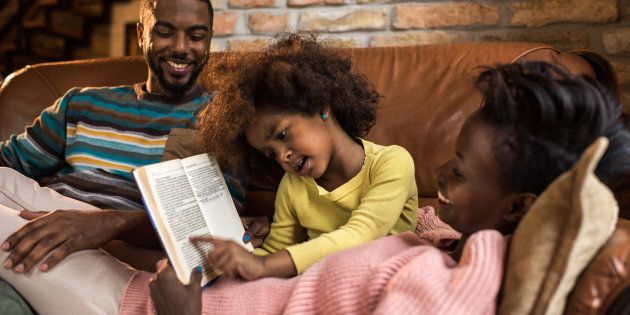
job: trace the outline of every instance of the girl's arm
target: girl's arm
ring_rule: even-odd
[[[414,229],[416,224],[417,192],[413,160],[409,153],[401,147],[391,145],[375,156],[371,166],[371,171],[367,175],[370,185],[367,191],[361,197],[359,206],[352,212],[348,221],[336,230],[321,235],[306,242],[287,248],[295,264],[297,270],[300,274],[316,262],[328,255],[340,250],[361,245],[377,238],[385,236],[392,231],[396,233]],[[406,208],[406,215],[401,215],[402,211]],[[399,221],[401,217],[405,218]]]
[[[301,243],[306,239],[306,231],[300,224],[290,200],[289,185],[289,179],[285,175],[279,186],[275,204],[276,209],[271,227],[271,231],[260,248],[256,248],[251,254],[234,242],[208,238],[194,238],[193,241],[202,241],[214,243],[214,249],[208,255],[211,262],[228,277],[241,278],[248,280],[252,280],[265,277],[290,277],[297,274],[297,270],[289,253],[284,249],[288,246]]]
[[[195,241],[203,241],[212,243],[215,247],[208,255],[210,262],[225,275],[231,278],[240,278],[246,280],[254,280],[267,277],[291,277],[297,275],[297,271],[290,255],[286,250],[282,250],[273,254],[265,256],[257,256],[253,255],[235,242],[208,238],[195,238]]]
[[[256,249],[253,256],[234,242],[215,240],[209,240],[215,244],[215,249],[210,255],[213,261],[227,276],[244,278],[249,280],[265,277],[286,277],[301,273],[313,264],[328,255],[340,250],[357,246],[387,235],[394,227],[401,216],[401,212],[410,199],[412,204],[408,222],[409,230],[414,230],[416,222],[417,192],[415,181],[413,161],[409,153],[402,148],[393,146],[388,148],[374,160],[369,176],[371,184],[367,192],[361,199],[359,206],[353,211],[348,222],[332,232],[322,234],[318,237],[305,242],[306,236],[305,229],[300,226],[297,216],[289,199],[291,195],[288,177],[284,177],[279,188],[276,203],[276,212],[270,233],[261,248]],[[260,257],[254,256],[260,254],[268,254]]]
[[[291,194],[290,187],[295,187],[301,184],[292,183],[290,177],[285,175],[282,179],[279,185],[274,205],[275,209],[270,231],[260,248],[256,248],[253,253],[258,256],[263,256],[272,254],[280,251],[291,245],[298,244],[304,241],[307,237],[305,228],[301,226],[296,212],[291,200]]]

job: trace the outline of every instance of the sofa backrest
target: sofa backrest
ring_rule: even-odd
[[[378,112],[377,121],[367,138],[380,144],[397,144],[406,148],[413,156],[416,167],[416,178],[421,198],[433,198],[437,195],[432,171],[452,156],[455,139],[465,118],[481,106],[481,96],[473,89],[472,82],[483,66],[515,62],[521,60],[544,60],[565,66],[570,71],[576,73],[588,73],[592,71],[587,62],[574,54],[560,53],[546,45],[531,43],[473,43],[467,44],[347,49],[343,51],[353,58],[356,69],[364,74],[384,97]],[[50,105],[72,87],[103,86],[130,84],[146,80],[147,76],[146,64],[141,57],[128,57],[41,64],[27,67],[9,76],[0,88],[0,139],[7,139],[10,134],[19,132],[37,116],[42,109]],[[200,77],[202,85],[209,86],[207,78],[203,73]],[[432,199],[421,200],[421,204],[432,204]]]
[[[378,113],[376,124],[366,138],[381,144],[397,144],[406,148],[413,156],[416,168],[416,180],[421,198],[435,198],[437,193],[434,175],[434,169],[452,157],[455,141],[461,126],[466,118],[480,107],[482,102],[480,94],[474,90],[473,82],[484,66],[491,66],[502,63],[510,63],[527,59],[548,61],[563,65],[570,71],[576,73],[590,73],[590,66],[582,59],[573,54],[559,53],[549,46],[529,43],[476,43],[472,44],[437,45],[359,49],[351,50],[357,69],[365,74],[384,98]]]

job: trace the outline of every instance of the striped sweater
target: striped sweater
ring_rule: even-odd
[[[166,140],[172,128],[188,128],[194,125],[196,114],[210,101],[210,95],[199,89],[193,96],[175,103],[163,97],[147,93],[144,89],[144,82],[131,86],[72,89],[48,108],[21,134],[12,136],[0,146],[0,164],[10,167],[69,197],[89,203],[97,207],[119,209],[143,209],[142,202],[131,172],[135,168],[160,161],[165,147]],[[228,185],[238,207],[243,200],[244,191],[237,180],[225,173]]]

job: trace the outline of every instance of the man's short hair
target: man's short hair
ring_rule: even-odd
[[[141,0],[140,2],[139,15],[139,19],[140,23],[144,23],[144,21],[148,16],[153,8],[154,3],[159,0]],[[208,11],[210,19],[210,23],[212,24],[213,18],[213,8],[210,0],[196,0],[206,3],[208,7]]]

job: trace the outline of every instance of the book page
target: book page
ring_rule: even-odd
[[[202,285],[209,280],[208,273],[213,272],[206,259],[206,254],[211,245],[207,244],[194,244],[188,240],[190,235],[209,235],[208,226],[199,206],[192,187],[182,166],[180,160],[173,160],[145,167],[146,175],[162,219],[167,227],[168,234],[175,246],[176,256],[182,258],[184,267],[174,263],[179,278],[184,284],[189,281],[190,272],[198,266],[203,266],[204,279],[202,279]],[[173,261],[172,253],[168,253]]]
[[[212,236],[217,238],[233,240],[250,251],[254,250],[251,243],[243,243],[243,236],[245,232],[217,161],[206,154],[191,157],[181,160],[184,168],[191,184],[195,195],[204,218]]]

